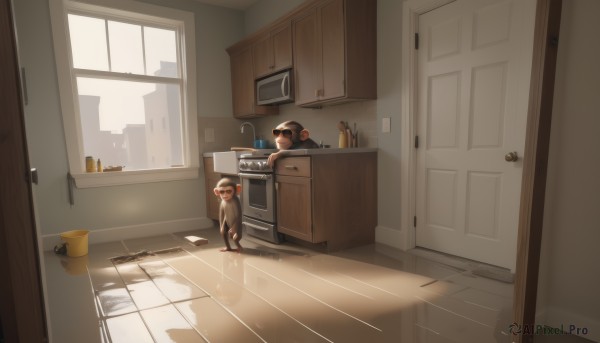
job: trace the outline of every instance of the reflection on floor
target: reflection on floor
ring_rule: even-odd
[[[46,253],[45,262],[52,342],[351,342],[511,342],[510,325],[513,285],[476,275],[471,271],[377,244],[324,255],[292,244],[274,245],[247,237],[242,240],[244,253],[220,252],[222,242],[216,228],[191,232],[91,245],[88,257],[70,258]],[[186,242],[183,237],[191,234],[208,238],[209,244],[196,247]],[[116,257],[142,252],[137,259],[110,259]]]

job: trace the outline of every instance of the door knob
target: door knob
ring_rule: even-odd
[[[514,162],[518,160],[518,155],[516,151],[512,151],[514,152],[510,152],[505,155],[505,160],[508,162]]]

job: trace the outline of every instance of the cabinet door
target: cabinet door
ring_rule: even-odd
[[[249,48],[230,56],[231,66],[232,91],[233,103],[233,113],[235,117],[244,117],[254,114],[254,105],[255,101],[254,96],[254,76],[252,68],[252,58],[251,49]]]
[[[273,57],[273,63],[274,71],[278,71],[292,67],[292,43],[291,24],[287,22],[287,24],[274,30],[272,33]]]
[[[278,231],[306,241],[311,242],[313,237],[312,230],[312,219],[311,182],[311,178],[301,177],[282,176],[276,175],[277,203],[277,211]]]
[[[253,54],[254,64],[255,77],[258,78],[267,75],[271,73],[274,67],[273,60],[273,53],[271,36],[267,34],[253,44],[252,50]]]
[[[265,35],[253,44],[253,51],[255,78],[259,78],[292,67],[292,46],[291,23],[286,23],[285,25],[274,28],[269,34]]]
[[[322,41],[322,79],[323,85],[319,100],[327,100],[345,96],[345,61],[344,48],[345,44],[344,31],[344,25],[343,0],[335,0],[327,3],[320,7],[320,21]]]
[[[242,50],[231,53],[230,57],[231,69],[233,112],[234,117],[239,118],[249,118],[277,114],[278,112],[278,106],[260,106],[256,105],[255,88],[255,81],[253,69],[253,63],[252,50],[249,45]]]
[[[318,29],[317,9],[312,9],[303,16],[295,20],[293,26],[294,46],[293,50],[294,58],[295,94],[295,103],[298,105],[309,103],[316,101],[321,91],[321,67],[322,59],[320,54],[321,48],[321,41]]]

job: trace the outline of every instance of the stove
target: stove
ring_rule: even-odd
[[[247,154],[241,155],[239,165],[239,174],[242,186],[242,212],[243,216],[242,223],[247,234],[273,243],[280,244],[282,235],[277,232],[276,217],[276,200],[274,176],[274,171],[267,163],[267,157],[258,155]]]

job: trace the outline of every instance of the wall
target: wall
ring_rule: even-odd
[[[253,33],[259,29],[282,16],[304,2],[304,0],[287,0],[283,1],[279,0],[262,0],[252,6],[245,11],[244,16],[245,31],[246,35]]]
[[[62,231],[80,228],[93,230],[89,240],[126,238],[130,236],[155,234],[167,230],[193,229],[210,222],[206,219],[203,174],[197,179],[191,180],[96,188],[75,189],[75,206],[69,206],[66,177],[68,168],[57,82],[48,5],[48,1],[22,0],[14,2],[21,67],[26,69],[29,102],[25,107],[25,112],[29,152],[32,166],[38,168],[41,182],[35,188],[39,230],[46,241],[58,241],[56,234]],[[203,4],[190,0],[149,0],[145,2],[191,11],[195,16],[197,49],[198,111],[200,126],[214,118],[223,118],[231,121],[231,90],[229,72],[229,61],[225,48],[243,37],[243,16],[241,12]],[[202,140],[200,150],[204,150]]]
[[[375,125],[375,114],[377,101],[363,101],[361,102],[344,104],[340,105],[324,107],[320,109],[301,108],[292,104],[281,105],[279,115],[259,119],[253,122],[256,126],[257,134],[266,139],[272,140],[272,135],[271,130],[281,123],[288,120],[295,120],[301,123],[310,133],[310,138],[317,142],[334,148],[338,147],[339,130],[336,125],[341,121],[347,122],[352,129],[355,123],[359,134],[359,147],[377,147],[377,137]]]
[[[597,148],[600,144],[600,117],[597,112],[600,107],[599,91],[600,69],[596,66],[600,60],[600,45],[596,44],[600,25],[597,17],[600,12],[600,3],[596,0],[563,0],[563,7],[557,67],[548,174],[538,299],[538,322],[556,327],[574,325],[590,329],[587,338],[600,342],[600,297],[598,293],[600,286],[600,276],[598,265],[600,258],[600,180],[597,173],[600,168],[600,154]]]

